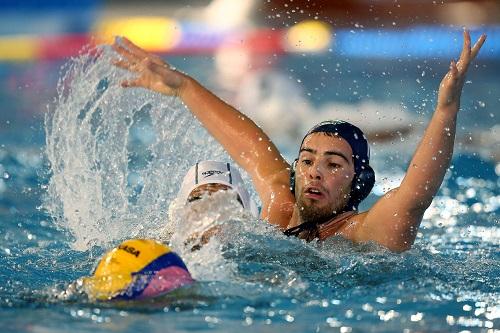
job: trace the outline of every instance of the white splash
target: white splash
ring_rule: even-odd
[[[170,245],[184,260],[189,270],[195,279],[210,280],[226,280],[235,272],[236,266],[235,262],[226,260],[223,255],[223,246],[228,243],[224,241],[225,225],[230,224],[237,224],[242,227],[249,224],[254,225],[256,220],[249,211],[244,210],[240,203],[236,199],[235,191],[221,191],[186,205],[175,200],[171,205],[169,211],[169,222],[165,227],[162,233],[162,241],[170,241]]]
[[[167,206],[175,195],[182,177],[190,166],[200,160],[209,159],[229,160],[221,148],[206,132],[182,104],[176,99],[140,89],[125,89],[120,87],[120,82],[130,75],[110,64],[116,56],[110,48],[106,46],[93,49],[65,65],[57,90],[58,96],[47,112],[45,121],[46,137],[46,156],[50,163],[51,175],[43,208],[49,212],[59,227],[70,232],[74,239],[72,248],[83,251],[94,245],[104,246],[113,244],[122,239],[136,237],[151,237],[159,225],[167,222]]]

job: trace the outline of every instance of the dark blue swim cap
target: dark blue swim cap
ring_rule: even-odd
[[[364,166],[369,164],[370,152],[367,140],[363,132],[357,127],[347,122],[339,120],[334,120],[332,121],[325,121],[318,124],[311,128],[304,137],[301,144],[302,146],[306,137],[314,133],[330,133],[336,136],[338,136],[346,140],[349,144],[353,152],[353,160],[356,174],[359,174],[362,170]]]

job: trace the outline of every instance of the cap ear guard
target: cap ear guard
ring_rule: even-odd
[[[358,205],[362,201],[368,196],[372,189],[375,183],[375,173],[373,169],[368,165],[363,165],[360,174],[356,174],[351,186],[351,197],[348,204],[349,208],[353,209],[357,209]]]

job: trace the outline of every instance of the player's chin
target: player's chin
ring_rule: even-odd
[[[317,199],[306,198],[304,202],[305,206],[306,206],[320,210],[327,208],[331,206],[331,203],[327,200],[325,198]]]

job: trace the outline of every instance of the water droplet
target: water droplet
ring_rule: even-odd
[[[251,307],[252,306],[249,306],[245,307],[243,311],[245,312],[243,313],[253,313],[255,312],[255,308]]]
[[[476,196],[476,190],[474,188],[470,188],[468,189],[467,189],[466,193],[466,197],[468,198],[472,198]]]
[[[417,312],[419,313],[417,313],[413,315],[411,315],[410,319],[412,322],[416,322],[422,320],[423,316],[423,313]]]
[[[362,309],[367,312],[369,312],[373,311],[373,307],[368,303],[362,305]]]
[[[341,322],[339,322],[336,318],[330,317],[329,316],[326,320],[326,323],[331,327],[339,327],[341,326]]]

